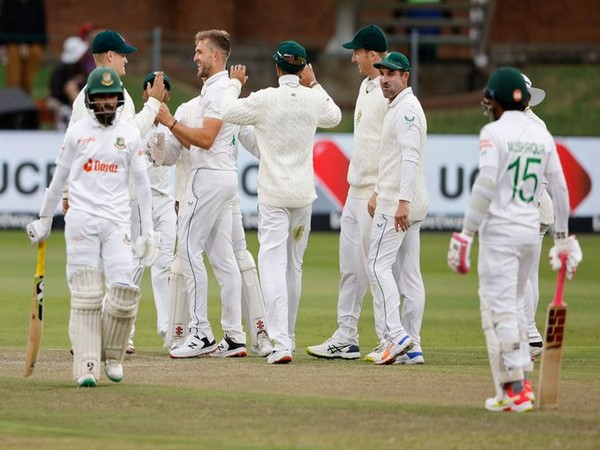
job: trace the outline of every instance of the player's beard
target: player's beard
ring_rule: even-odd
[[[94,108],[94,114],[99,123],[104,126],[107,127],[112,125],[115,119],[116,115],[116,109],[106,109],[99,106],[98,109]]]
[[[209,78],[212,69],[212,65],[209,63],[203,63],[198,66],[198,70],[197,74],[198,78],[204,79],[205,80]]]

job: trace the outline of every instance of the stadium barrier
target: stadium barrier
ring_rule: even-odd
[[[20,228],[36,217],[45,187],[49,184],[55,168],[54,162],[61,145],[64,134],[56,131],[0,131],[0,229]],[[467,205],[471,187],[477,172],[478,150],[478,137],[474,135],[429,135],[426,152],[426,172],[430,204],[429,213],[422,229],[429,230],[455,230],[461,227],[463,214]],[[592,180],[600,179],[600,138],[590,137],[557,137],[556,143],[566,175],[569,188],[572,213],[570,226],[573,232],[600,232],[600,186],[593,184]],[[352,150],[352,135],[345,133],[319,133],[316,137],[314,151],[315,180],[318,197],[313,206],[313,229],[339,230],[339,221],[347,190],[346,174]],[[239,195],[246,228],[257,228],[257,205],[256,182],[258,171],[258,161],[244,150],[240,149],[238,158],[239,174]],[[60,207],[56,211],[57,216],[56,226],[62,226]]]

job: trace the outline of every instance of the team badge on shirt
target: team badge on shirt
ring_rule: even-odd
[[[117,137],[114,145],[117,150],[122,150],[126,147],[125,140],[123,137]]]

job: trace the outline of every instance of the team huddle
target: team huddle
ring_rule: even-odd
[[[341,121],[341,110],[318,82],[303,47],[295,41],[283,41],[272,56],[279,85],[239,98],[248,77],[244,65],[226,65],[231,52],[229,33],[219,29],[196,33],[194,58],[203,86],[200,94],[171,112],[167,104],[172,83],[164,72],[150,72],[143,82],[144,107],[138,114],[122,82],[128,55],[137,50],[111,29],[96,35],[92,47],[96,67],[73,106],[73,114],[56,162],[56,172],[44,196],[38,219],[26,227],[32,243],[44,241],[50,234],[53,214],[62,197],[67,251],[67,279],[71,295],[69,331],[73,356],[73,376],[78,386],[97,386],[102,366],[110,381],[122,381],[124,355],[134,353],[134,326],[144,268],[150,266],[158,329],[171,358],[214,357],[246,357],[247,330],[251,352],[272,364],[290,364],[296,351],[295,328],[301,294],[303,256],[308,243],[315,191],[312,155],[316,129],[334,127]],[[355,105],[353,151],[347,177],[350,188],[340,221],[340,276],[336,330],[328,340],[305,350],[317,358],[361,359],[357,324],[367,287],[371,291],[378,342],[363,358],[377,365],[426,363],[420,334],[425,306],[425,289],[420,269],[420,229],[428,208],[425,162],[427,123],[422,106],[410,87],[411,63],[401,52],[388,52],[388,40],[380,28],[369,24],[342,46],[352,51],[352,60],[363,78]],[[447,264],[459,274],[470,271],[469,251],[476,231],[480,238],[478,265],[481,313],[496,394],[485,402],[488,411],[526,411],[532,408],[534,397],[529,375],[543,342],[534,320],[538,299],[538,269],[543,235],[552,223],[555,240],[550,256],[554,270],[565,264],[570,279],[583,256],[576,238],[568,235],[568,190],[552,137],[530,108],[545,94],[516,69],[504,67],[494,72],[488,80],[482,105],[491,122],[480,131],[480,165],[461,232],[451,237]],[[258,268],[246,244],[237,191],[238,142],[258,159]],[[217,341],[208,318],[208,280],[203,256],[208,257],[220,287],[222,340]],[[176,166],[176,187],[169,184],[168,166]]]

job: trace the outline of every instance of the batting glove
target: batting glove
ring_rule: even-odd
[[[148,140],[147,145],[146,154],[149,160],[156,166],[160,166],[164,165],[166,157],[165,133],[157,133],[154,137]]]
[[[462,232],[460,233],[453,233],[450,242],[447,258],[449,268],[458,273],[465,274],[469,272],[470,268],[470,253],[472,242],[472,238]]]
[[[138,238],[133,247],[133,257],[140,259],[141,264],[146,267],[152,266],[158,258],[160,251],[160,233],[151,231],[144,233]]]
[[[47,239],[51,232],[52,221],[52,217],[42,217],[26,225],[26,231],[32,244],[36,244]]]
[[[550,264],[553,270],[558,270],[562,267],[560,256],[562,252],[567,253],[566,266],[566,276],[568,280],[571,280],[575,274],[577,267],[582,260],[582,250],[574,234],[565,239],[555,239],[554,245],[550,250],[549,256]]]

